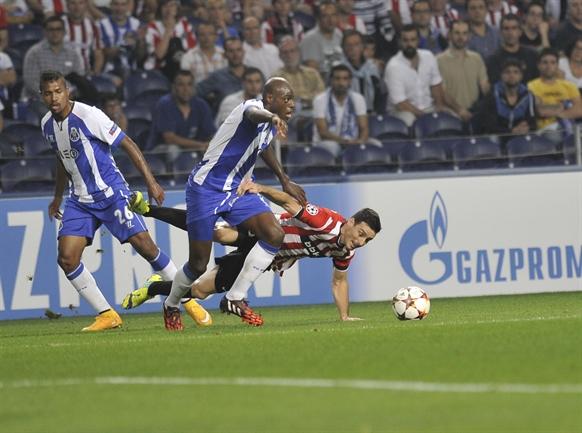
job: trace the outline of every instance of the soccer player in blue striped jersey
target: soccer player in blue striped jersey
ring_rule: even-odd
[[[284,190],[302,203],[306,202],[304,191],[285,174],[270,145],[277,135],[285,138],[287,131],[287,123],[295,109],[293,89],[285,79],[276,76],[265,83],[262,99],[247,100],[236,107],[219,128],[212,140],[201,162],[192,170],[186,186],[187,224],[189,243],[189,261],[176,273],[170,294],[166,299],[163,307],[165,327],[169,330],[183,330],[179,307],[180,299],[188,292],[193,282],[205,272],[210,256],[214,226],[220,216],[230,224],[240,226],[256,234],[258,241],[245,260],[243,267],[231,289],[221,301],[220,306],[222,311],[238,315],[244,322],[257,326],[263,325],[262,317],[252,311],[245,300],[248,291],[252,284],[271,263],[283,240],[284,232],[271,211],[269,206],[259,194],[237,195],[237,189],[242,180],[251,177],[256,160],[259,155],[277,176]]]
[[[117,167],[111,153],[112,146],[121,146],[144,177],[150,198],[159,203],[163,202],[164,192],[153,176],[149,167],[137,145],[111,120],[98,108],[70,100],[67,86],[62,74],[55,71],[46,71],[41,74],[40,89],[41,96],[49,111],[42,120],[41,125],[43,134],[57,155],[56,180],[54,197],[48,208],[49,217],[61,220],[58,236],[58,263],[79,294],[99,313],[94,323],[82,331],[97,331],[119,327],[122,323],[121,318],[104,297],[92,275],[81,262],[81,256],[86,246],[91,244],[96,231],[103,223],[121,243],[129,242],[142,257],[149,261],[155,271],[166,280],[172,280],[176,273],[176,267],[169,257],[157,247],[147,231],[142,217],[129,211],[128,200],[131,193],[123,176]],[[71,188],[62,213],[60,207],[67,180]]]

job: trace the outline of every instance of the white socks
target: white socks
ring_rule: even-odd
[[[173,279],[171,291],[165,301],[165,305],[171,307],[178,308],[181,300],[184,296],[190,289],[192,285],[196,278],[196,276],[192,274],[188,266],[187,262],[181,269],[177,271]]]
[[[226,297],[231,300],[241,300],[247,297],[247,294],[251,286],[258,277],[266,270],[273,260],[275,254],[277,253],[278,249],[266,243],[259,241],[254,246],[246,257],[243,267],[237,278],[228,292],[227,291]]]
[[[164,281],[173,281],[177,273],[177,269],[175,265],[171,260],[164,268],[158,271],[155,271],[161,276]]]
[[[108,310],[112,308],[103,295],[91,273],[85,269],[83,263],[80,263],[76,270],[66,275],[74,287],[83,298],[99,313]]]

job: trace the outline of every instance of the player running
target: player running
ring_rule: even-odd
[[[178,331],[183,329],[179,307],[180,300],[190,289],[193,283],[205,272],[210,256],[215,223],[220,216],[233,226],[240,226],[253,232],[258,240],[246,257],[244,264],[230,290],[220,303],[220,308],[240,316],[245,322],[258,326],[262,325],[263,321],[260,315],[255,314],[245,301],[248,290],[259,275],[269,266],[282,243],[284,233],[269,207],[259,195],[254,193],[237,196],[236,191],[243,178],[250,177],[259,154],[278,178],[283,188],[301,202],[306,202],[303,189],[289,180],[275,156],[271,143],[277,135],[284,137],[287,132],[287,122],[291,117],[295,108],[293,91],[287,81],[275,76],[265,83],[262,100],[248,100],[236,107],[222,124],[210,142],[201,162],[191,172],[186,187],[186,220],[189,242],[189,260],[177,272],[172,284],[171,292],[163,304],[164,323],[167,330]]]
[[[48,209],[50,220],[54,217],[61,220],[58,236],[58,263],[71,283],[83,298],[99,313],[92,325],[85,327],[82,331],[99,331],[122,326],[121,318],[104,297],[94,278],[80,260],[86,246],[91,244],[95,232],[103,223],[121,243],[129,242],[142,257],[149,261],[153,268],[165,280],[173,280],[177,268],[169,257],[157,247],[147,231],[142,217],[131,212],[128,207],[129,189],[111,154],[111,147],[120,145],[144,177],[150,198],[161,204],[164,198],[164,191],[156,181],[148,165],[136,144],[110,119],[100,109],[69,100],[69,90],[61,72],[44,71],[40,79],[40,94],[49,111],[41,121],[42,133],[57,155],[55,193]],[[70,185],[70,192],[61,215],[60,206],[67,181]]]
[[[380,219],[377,213],[371,209],[365,208],[359,211],[347,220],[335,211],[310,204],[303,206],[287,193],[274,188],[246,181],[238,189],[239,195],[247,192],[261,194],[287,211],[278,217],[285,235],[282,245],[268,269],[277,272],[282,272],[290,267],[299,259],[306,257],[331,257],[333,262],[332,291],[341,321],[360,320],[349,315],[349,289],[347,271],[355,249],[362,247],[372,240],[381,229]],[[255,238],[235,228],[218,224],[214,230],[214,240],[224,245],[237,245],[238,249],[225,256],[216,259],[216,267],[205,272],[191,287],[191,295],[196,298],[203,299],[213,293],[228,291],[241,269],[248,253],[256,242]],[[138,192],[132,204],[136,211],[186,230],[186,211],[149,205]],[[143,286],[127,295],[121,304],[125,308],[134,308],[157,295],[168,295],[172,283],[159,281],[159,277],[153,275]]]

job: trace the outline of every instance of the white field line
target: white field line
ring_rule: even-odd
[[[334,327],[328,327],[329,322],[321,324],[313,323],[307,326],[297,321],[300,328],[270,330],[267,323],[260,329],[251,328],[243,334],[222,334],[218,335],[203,331],[198,333],[192,332],[159,335],[126,338],[127,334],[120,334],[124,344],[133,343],[148,343],[164,341],[176,341],[181,336],[187,339],[204,339],[233,337],[238,338],[242,336],[247,337],[258,337],[288,335],[304,333],[311,328],[317,328],[318,333],[331,333],[348,330],[353,331],[366,331],[372,329],[385,329],[387,325],[367,325],[365,319],[363,322],[339,323]],[[546,316],[537,316],[525,318],[518,318],[452,321],[433,322],[429,320],[408,322],[408,326],[419,329],[427,327],[448,327],[474,325],[483,325],[525,322],[558,321],[581,319],[581,314],[576,315]],[[109,339],[91,339],[83,340],[83,335],[79,335],[77,341],[63,342],[43,342],[28,344],[19,344],[18,349],[27,348],[66,347],[92,345],[117,345],[121,341]],[[403,322],[398,321],[390,311],[386,318],[392,322],[387,328],[402,328]],[[23,337],[16,336],[0,342],[0,348],[9,349],[13,344],[7,342]],[[54,335],[44,335],[36,338],[43,339]],[[62,336],[77,337],[76,335],[64,334]],[[132,327],[132,331],[140,331],[139,328]],[[119,331],[113,330],[105,332],[114,333]],[[247,325],[240,324],[244,329]],[[196,327],[192,324],[192,329]]]
[[[250,377],[218,378],[158,377],[136,377],[114,376],[112,377],[99,377],[92,379],[73,378],[58,380],[24,380],[9,382],[0,382],[0,389],[82,386],[91,385],[104,385],[179,386],[245,386],[295,388],[311,388],[371,390],[415,392],[426,393],[491,393],[514,394],[582,394],[582,384],[522,384],[500,383],[453,383],[401,381],[363,380],[343,380],[308,378],[304,379],[296,378],[254,378]]]

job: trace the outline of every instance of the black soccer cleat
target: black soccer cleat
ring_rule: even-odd
[[[224,313],[230,314],[234,314],[241,318],[243,322],[253,326],[263,326],[263,319],[261,315],[253,311],[248,305],[247,300],[231,300],[224,296],[220,303],[220,310]]]

